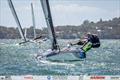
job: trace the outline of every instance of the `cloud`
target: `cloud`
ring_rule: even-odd
[[[112,19],[112,18],[120,16],[120,10],[118,9],[111,8],[113,9],[111,10],[110,11],[111,7],[110,9],[101,7],[102,6],[86,5],[88,4],[82,5],[81,5],[75,2],[76,3],[68,3],[68,1],[66,5],[62,0],[61,2],[63,3],[57,4],[56,1],[53,5],[52,3],[50,4],[52,16],[54,24],[55,25],[80,25],[83,21],[87,19],[91,21],[98,21],[101,17],[104,20]],[[23,2],[25,1],[20,2],[16,1],[13,1],[14,3],[15,8],[21,23],[23,26],[24,27],[28,27],[32,25],[31,9],[30,4],[32,2],[33,2],[34,8],[35,17],[36,25],[37,27],[42,26],[42,27],[46,26],[46,25],[45,21],[44,16],[40,2],[41,1],[34,0],[30,0],[27,2]],[[16,24],[11,12],[8,5],[7,1],[4,1],[0,8],[0,20],[1,18],[0,23],[1,25],[5,25],[16,26]],[[114,5],[109,5],[112,6]]]
[[[70,13],[68,12],[77,13],[81,13],[79,12],[83,13],[88,12],[92,12],[101,11],[102,9],[96,7],[86,6],[82,6],[75,4],[72,4],[68,5],[58,5],[52,6],[53,11],[61,12],[65,12]]]
[[[51,11],[53,16],[54,22],[54,23],[59,25],[62,24],[64,25],[65,24],[80,25],[80,23],[86,19],[90,20],[95,21],[99,20],[101,18],[106,19],[110,19],[114,17],[119,16],[118,13],[118,11],[117,10],[113,11],[106,10],[102,8],[90,6],[81,6],[77,4],[73,4],[65,5],[60,4],[58,5],[51,6]]]

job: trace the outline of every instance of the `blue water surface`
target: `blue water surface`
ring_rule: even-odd
[[[52,62],[48,64],[43,64],[36,60],[35,55],[39,53],[41,49],[45,51],[46,50],[50,47],[50,46],[49,42],[44,42],[40,44],[32,43],[27,43],[23,45],[16,44],[22,40],[14,40],[8,39],[6,40],[0,40],[0,75],[29,75],[27,74],[34,75],[78,75],[82,74],[95,75],[120,75],[120,40],[101,40],[101,47],[90,50],[87,54],[87,58],[84,60],[76,61],[72,61]],[[54,61],[56,59],[60,60],[70,58],[70,59],[72,58],[70,54],[62,54],[62,58],[59,54],[57,57],[53,57]],[[58,41],[61,47],[63,47],[71,40],[62,40],[58,40]],[[72,39],[71,41],[73,41]]]

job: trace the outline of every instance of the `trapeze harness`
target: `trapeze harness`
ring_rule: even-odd
[[[76,52],[75,55],[77,57],[83,59],[81,58],[86,58],[86,52],[87,52],[92,48],[96,48],[100,47],[100,43],[99,38],[95,35],[88,34],[88,41],[86,43],[82,44],[84,43],[78,42],[78,46],[79,45],[83,44],[83,46],[80,48],[79,52]]]

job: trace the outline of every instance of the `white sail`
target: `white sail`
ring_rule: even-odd
[[[24,35],[27,40],[27,28],[25,28]]]
[[[26,37],[25,39],[24,33],[19,20],[16,12],[12,2],[11,0],[8,0],[8,3],[12,13],[16,22],[18,26],[18,29],[22,39],[26,42]]]
[[[36,30],[35,20],[34,13],[33,4],[31,2],[31,8],[32,18],[33,26],[34,34],[34,38],[36,38],[36,32],[35,28]]]

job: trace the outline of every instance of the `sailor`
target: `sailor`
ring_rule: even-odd
[[[79,49],[77,49],[79,50],[73,53],[76,57],[77,57],[81,59],[87,58],[86,57],[86,53],[92,48],[96,48],[100,47],[100,41],[97,35],[95,34],[91,34],[90,32],[86,34],[85,34],[83,38],[84,39],[81,39],[74,43],[69,43],[69,47],[72,46],[77,45],[81,45],[83,46]],[[59,54],[60,54],[58,50],[51,50],[47,51],[48,54],[43,56],[39,55],[36,56],[40,58],[38,59],[41,59],[45,57],[48,57],[53,56]],[[69,48],[68,47],[68,49],[69,49]],[[66,50],[66,49],[65,48],[65,50]]]
[[[81,58],[81,59],[86,58],[86,52],[87,52],[92,48],[96,48],[100,47],[100,41],[97,35],[95,34],[91,34],[90,32],[86,34],[85,34],[84,38],[79,40],[75,43],[70,43],[71,46],[76,45],[82,45],[82,46],[79,50],[79,51],[74,54],[76,57]]]

